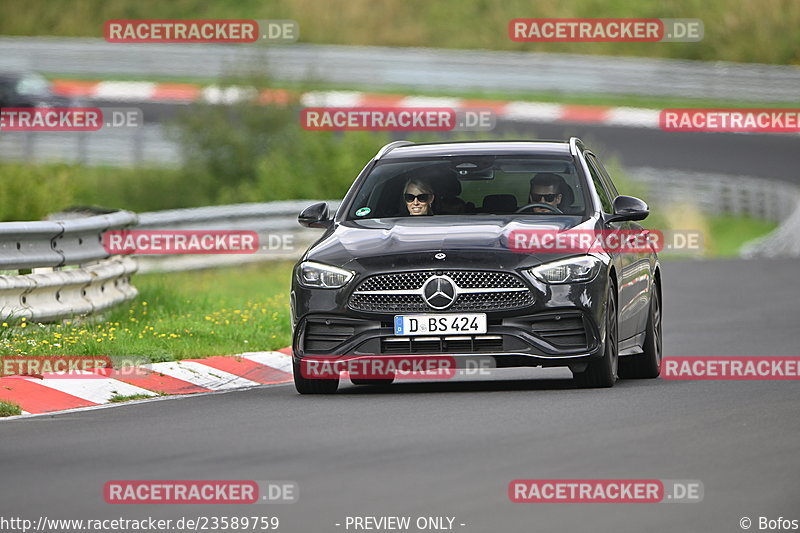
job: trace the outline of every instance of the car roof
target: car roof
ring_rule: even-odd
[[[399,145],[382,154],[379,158],[383,160],[424,157],[475,155],[570,155],[569,141],[531,140],[514,141],[509,139],[503,141],[469,141],[411,144]]]

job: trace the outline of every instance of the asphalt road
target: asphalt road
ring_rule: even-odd
[[[624,167],[648,167],[760,177],[800,184],[800,172],[798,168],[800,148],[800,135],[758,134],[665,132],[656,129],[621,127],[585,124],[507,124],[499,123],[498,132],[512,131],[542,139],[564,139],[577,135],[605,161],[611,156],[617,156]]]
[[[275,515],[281,519],[280,531],[302,533],[348,531],[342,525],[347,515],[452,516],[462,532],[736,532],[741,517],[751,517],[756,531],[759,517],[800,519],[800,461],[798,457],[800,386],[795,382],[623,381],[611,390],[575,390],[566,371],[506,369],[489,379],[438,383],[400,383],[387,388],[345,386],[332,397],[300,397],[291,385],[147,402],[118,407],[0,423],[0,517],[86,518]],[[667,263],[664,269],[664,343],[666,355],[797,355],[797,262],[789,260],[753,261],[723,260]],[[231,506],[108,505],[102,499],[102,484],[113,479],[211,479],[294,480],[300,488],[299,502],[287,505]],[[607,478],[694,479],[703,482],[705,496],[700,503],[606,504],[510,504],[506,493],[509,481],[519,478]]]

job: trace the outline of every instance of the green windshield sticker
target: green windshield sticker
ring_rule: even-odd
[[[368,207],[362,207],[355,212],[356,216],[364,216],[370,213],[371,211],[372,210]]]

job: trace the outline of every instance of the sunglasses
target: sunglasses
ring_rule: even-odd
[[[549,203],[554,201],[559,194],[539,194],[531,193],[531,199],[535,202],[541,202],[542,200]]]
[[[416,195],[408,193],[404,193],[404,199],[406,203],[412,203],[416,199],[422,203],[426,203],[430,201],[432,195],[427,193],[420,194]]]

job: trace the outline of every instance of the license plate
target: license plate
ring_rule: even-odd
[[[483,334],[487,332],[487,319],[485,314],[480,313],[476,314],[461,314],[397,315],[394,318],[394,335],[428,335],[433,334],[438,335]]]

